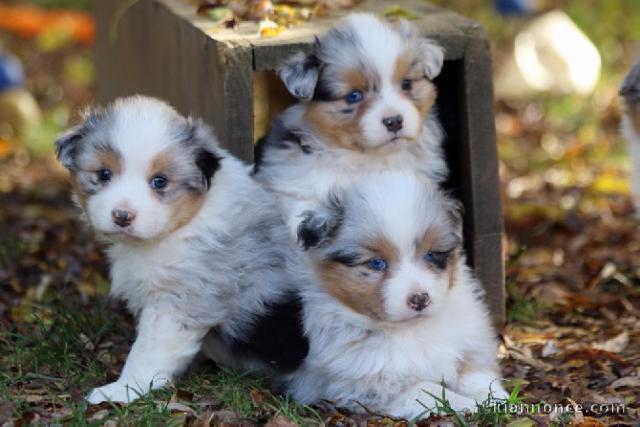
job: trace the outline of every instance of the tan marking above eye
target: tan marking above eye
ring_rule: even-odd
[[[422,258],[427,252],[432,251],[435,245],[441,237],[440,229],[434,228],[428,228],[421,238],[417,239],[415,243],[416,249],[415,254],[416,258]]]
[[[168,178],[168,172],[172,169],[175,162],[175,154],[169,150],[165,150],[156,155],[151,161],[147,170],[147,181],[151,180],[154,176],[162,175]]]
[[[396,247],[388,240],[383,238],[379,238],[372,241],[365,245],[366,248],[374,254],[376,255],[371,258],[380,257],[386,261],[388,267],[387,271],[391,269],[398,264],[400,256],[398,251]]]
[[[397,59],[394,67],[393,78],[392,76],[394,82],[399,83],[404,79],[408,79],[417,82],[425,79],[424,73],[420,66],[416,62],[413,53],[408,52],[404,54]]]
[[[350,92],[354,90],[360,90],[364,93],[367,88],[367,79],[365,75],[361,70],[357,69],[349,69],[342,72],[341,75],[342,82],[344,86],[344,97]]]
[[[122,170],[122,164],[120,156],[115,152],[111,150],[101,150],[97,152],[96,159],[99,165],[96,169],[107,169],[111,171],[112,175],[118,175]]]

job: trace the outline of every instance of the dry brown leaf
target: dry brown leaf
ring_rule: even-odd
[[[603,342],[599,343],[593,345],[593,348],[613,353],[620,353],[626,348],[629,343],[629,334],[627,331],[623,331],[623,332],[612,338]]]
[[[298,424],[286,417],[281,415],[277,415],[270,420],[265,424],[265,427],[298,427]]]

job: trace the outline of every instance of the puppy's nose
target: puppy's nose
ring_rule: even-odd
[[[135,212],[133,211],[121,209],[112,209],[112,218],[114,223],[119,226],[124,228],[128,226],[132,223],[136,216]]]
[[[403,118],[400,114],[395,116],[383,118],[382,122],[389,132],[397,132],[402,129]]]
[[[427,292],[424,293],[414,294],[408,298],[408,304],[410,308],[416,311],[422,311],[430,302],[430,298]]]

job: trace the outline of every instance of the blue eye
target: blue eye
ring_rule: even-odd
[[[373,270],[378,271],[383,271],[387,270],[388,266],[386,261],[384,259],[380,258],[373,258],[367,262],[367,267],[368,267]]]
[[[97,174],[98,180],[102,182],[106,182],[110,181],[112,177],[112,173],[109,169],[103,168],[99,170],[98,169]]]
[[[359,102],[363,100],[363,95],[362,91],[358,90],[354,90],[347,95],[345,99],[347,103],[351,104]]]
[[[434,265],[437,269],[443,270],[446,268],[449,255],[449,252],[445,252],[429,251],[423,256],[424,260],[430,264]]]
[[[154,189],[162,189],[166,187],[168,183],[168,179],[163,176],[159,175],[153,177],[150,182],[150,186]]]

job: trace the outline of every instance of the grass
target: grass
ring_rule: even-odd
[[[511,412],[508,408],[511,407],[524,404],[524,398],[520,393],[520,384],[516,383],[513,387],[509,395],[506,399],[502,399],[494,398],[490,393],[485,401],[476,404],[475,412],[472,413],[459,411],[454,410],[446,396],[444,386],[440,397],[426,391],[424,392],[435,400],[435,408],[430,408],[420,402],[425,408],[425,413],[414,420],[414,422],[427,413],[434,413],[441,416],[449,417],[458,427],[477,426],[492,426],[505,425],[519,416]]]
[[[179,380],[177,388],[155,391],[129,405],[106,404],[91,407],[82,399],[90,389],[114,380],[113,376],[119,369],[122,359],[114,360],[119,350],[112,350],[121,345],[125,355],[131,338],[130,327],[123,316],[113,312],[113,307],[106,302],[95,299],[78,310],[79,300],[45,296],[42,302],[32,301],[13,313],[14,316],[21,316],[24,322],[18,329],[0,330],[0,364],[5,368],[0,373],[0,402],[12,402],[13,419],[27,420],[44,406],[59,408],[53,415],[65,424],[81,426],[100,425],[111,419],[119,425],[183,425],[187,417],[196,418],[208,411],[219,412],[228,418],[263,422],[275,416],[283,417],[300,425],[321,424],[322,418],[314,409],[296,403],[285,397],[273,395],[267,391],[266,381],[247,374],[226,369],[217,370],[211,363],[198,367]],[[117,343],[112,342],[124,334]],[[48,307],[56,307],[55,313]]]

